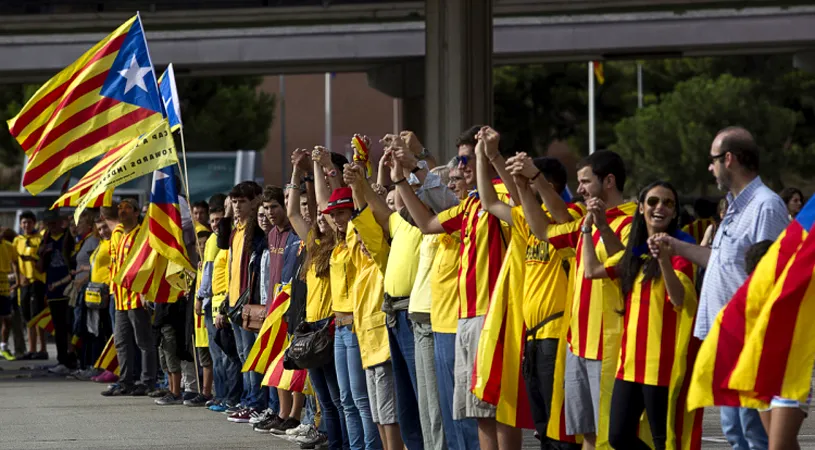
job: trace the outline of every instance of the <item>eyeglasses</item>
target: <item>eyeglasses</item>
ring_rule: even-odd
[[[715,163],[715,161],[719,159],[723,159],[727,154],[729,152],[725,152],[715,155],[709,155],[709,157],[711,164]]]
[[[675,201],[672,199],[665,199],[655,196],[651,196],[646,199],[646,204],[650,207],[655,207],[661,202],[664,207],[671,209],[675,208]]]
[[[447,184],[453,184],[464,180],[464,178],[460,176],[451,176],[453,177],[449,177],[449,183]]]

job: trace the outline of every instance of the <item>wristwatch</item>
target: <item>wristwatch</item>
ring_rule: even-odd
[[[422,152],[420,152],[417,156],[418,159],[422,160],[426,159],[430,156],[430,152],[429,151],[427,148],[423,148]]]
[[[585,234],[590,234],[592,233],[592,229],[589,225],[589,227],[585,226],[581,226],[581,232]]]

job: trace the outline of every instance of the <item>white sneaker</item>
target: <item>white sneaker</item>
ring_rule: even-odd
[[[264,421],[275,414],[272,409],[267,408],[267,409],[261,412],[255,412],[250,415],[249,424],[257,424]]]
[[[48,372],[53,374],[60,375],[67,375],[73,372],[70,369],[65,366],[61,364],[58,365],[49,369],[48,368]]]
[[[313,427],[312,425],[302,424],[294,428],[286,430],[286,436],[306,436]]]

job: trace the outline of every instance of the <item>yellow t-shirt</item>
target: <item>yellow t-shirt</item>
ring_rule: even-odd
[[[109,284],[111,280],[111,273],[110,240],[102,240],[91,255],[91,264],[90,281],[96,283],[102,283]]]
[[[211,289],[213,294],[212,303],[212,307],[213,317],[218,315],[218,310],[226,297],[226,293],[229,287],[229,274],[227,269],[228,261],[228,251],[219,249],[217,245],[217,235],[211,234],[206,243],[204,255],[204,262],[212,262],[213,266],[212,272]]]
[[[432,307],[431,273],[433,269],[433,264],[439,245],[438,235],[425,235],[421,242],[419,254],[419,261],[415,281],[410,295],[409,312],[425,313],[430,314]]]
[[[330,270],[330,285],[334,312],[353,313],[353,302],[350,298],[349,293],[355,279],[357,270],[351,259],[351,251],[357,251],[359,246],[358,239],[351,223],[349,223],[346,235],[346,241],[344,246],[341,242],[337,243],[331,255]]]
[[[4,239],[0,239],[0,296],[8,297],[10,293],[9,275],[12,271],[12,263],[16,258],[16,252],[12,244]]]
[[[440,234],[436,236],[438,240],[438,248],[433,261],[430,280],[432,297],[431,312],[431,319],[432,331],[440,333],[456,333],[459,314],[459,291],[458,276],[460,265],[460,251],[461,243],[457,235]]]
[[[42,242],[42,233],[34,233],[30,235],[20,235],[16,236],[12,244],[15,249],[17,256],[17,263],[22,276],[30,280],[45,282],[45,274],[36,270],[36,261],[38,258],[37,252]],[[23,257],[33,258],[30,260],[24,260]]]
[[[307,298],[306,303],[306,322],[316,322],[329,317],[333,315],[332,302],[330,284],[330,276],[317,277],[313,264],[306,271]],[[313,238],[311,230],[306,240],[310,240]],[[302,250],[305,251],[303,244]]]
[[[229,302],[229,306],[234,306],[241,294],[241,263],[243,255],[245,236],[245,225],[236,225],[229,252],[229,282],[228,286]]]
[[[204,315],[199,315],[193,312],[195,347],[208,347],[208,333]],[[199,262],[197,270],[197,273],[195,285],[195,293],[199,291],[203,276],[203,262]]]
[[[569,283],[568,277],[563,264],[566,259],[547,242],[537,239],[530,229],[521,206],[512,208],[513,230],[513,238],[525,243],[525,271],[523,301],[523,315],[525,324],[528,330],[532,328],[554,314],[563,312],[565,307],[568,293]],[[562,325],[562,321],[558,319],[550,321],[536,332],[534,339],[559,338]],[[583,210],[578,207],[568,208],[573,219],[579,219],[584,215]]]
[[[389,270],[385,272],[385,292],[393,297],[407,297],[411,295],[419,264],[419,251],[423,236],[420,229],[411,225],[401,217],[399,213],[395,212],[389,216],[389,229],[392,240],[392,246],[388,263]]]

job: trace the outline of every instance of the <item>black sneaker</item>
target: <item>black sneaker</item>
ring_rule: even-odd
[[[45,352],[40,352],[34,353],[32,359],[35,360],[47,360],[49,359],[49,355],[47,351]]]
[[[127,396],[132,395],[133,388],[123,386],[119,384],[110,386],[107,390],[102,392],[101,395],[106,397],[121,396]]]
[[[184,406],[195,407],[202,407],[206,405],[213,397],[208,397],[202,394],[197,394],[194,398],[188,399],[183,400]]]
[[[155,404],[161,406],[177,405],[181,405],[183,402],[182,396],[180,395],[177,396],[171,393],[167,393],[166,395],[161,398],[155,400]]]
[[[165,396],[166,394],[170,392],[168,390],[160,389],[156,389],[146,395],[151,398],[161,398]]]
[[[199,393],[188,391],[186,391],[182,393],[182,396],[183,400],[191,400],[195,398],[199,395]]]
[[[155,388],[151,388],[144,384],[137,384],[133,389],[131,395],[134,396],[148,396],[157,390]]]
[[[17,360],[33,360],[35,355],[36,355],[36,352],[26,352],[21,356],[17,357]]]
[[[279,426],[284,420],[280,418],[277,414],[276,414],[259,423],[254,425],[253,429],[258,432],[263,433],[272,433],[272,430]]]
[[[285,435],[287,430],[295,428],[300,425],[300,421],[294,418],[290,417],[282,421],[278,426],[271,429],[271,433],[278,435]]]

